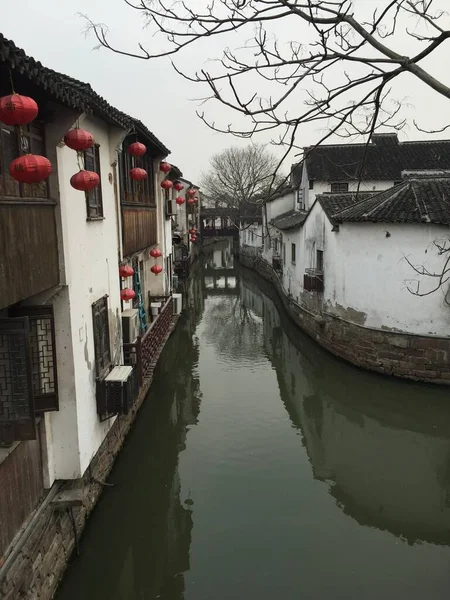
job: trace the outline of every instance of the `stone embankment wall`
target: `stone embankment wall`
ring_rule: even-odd
[[[332,353],[358,366],[384,374],[420,381],[450,385],[450,338],[429,337],[374,329],[353,323],[325,312],[312,312],[301,306],[286,295],[279,278],[268,262],[259,257],[240,254],[240,260],[243,265],[256,271],[273,284],[290,316],[297,325],[321,345]]]
[[[55,484],[42,504],[38,509],[23,533],[16,541],[11,552],[0,568],[0,600],[52,600],[72,554],[77,548],[79,538],[86,524],[87,519],[98,500],[103,489],[103,485],[108,475],[151,385],[152,376],[145,379],[133,408],[128,415],[117,418],[82,479],[59,485]],[[157,359],[174,327],[173,324],[167,335],[160,342],[160,347]],[[57,500],[59,496],[67,500],[67,505]]]

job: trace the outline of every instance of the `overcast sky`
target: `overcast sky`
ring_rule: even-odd
[[[206,94],[198,86],[183,79],[173,71],[167,59],[155,61],[143,61],[120,56],[103,49],[94,51],[95,39],[83,34],[85,23],[77,13],[87,13],[95,22],[105,22],[111,30],[111,40],[123,48],[133,50],[138,40],[150,45],[155,43],[147,31],[142,29],[143,23],[139,15],[125,5],[122,0],[24,0],[20,1],[0,0],[1,18],[0,31],[28,53],[46,66],[91,84],[94,90],[119,109],[142,120],[172,152],[169,160],[180,167],[186,178],[198,181],[202,171],[207,169],[210,155],[228,146],[247,143],[231,137],[211,131],[198,118],[195,113],[198,103],[191,100]],[[404,98],[405,113],[410,119],[415,118],[428,128],[442,126],[450,113],[450,101],[439,97],[408,75],[399,84],[395,91],[399,98]],[[183,63],[185,67],[202,68],[209,58],[216,56],[224,46],[224,40],[208,40],[209,45],[190,50]],[[441,78],[450,86],[450,40],[445,49],[426,65],[434,75]],[[234,117],[216,103],[206,107],[207,116],[225,125]],[[301,132],[300,146],[315,143],[320,132],[312,126]],[[308,32],[297,28],[286,32],[283,25],[283,35],[304,43],[308,41]],[[404,139],[416,139],[426,137],[411,126],[400,136]],[[372,10],[378,4],[378,0],[355,0],[365,9]],[[247,84],[249,94],[254,92],[254,81]],[[204,4],[199,0],[189,0],[189,5]],[[445,7],[450,0],[438,0]],[[449,132],[434,137],[450,137]],[[258,140],[265,142],[271,141],[266,137]],[[242,42],[236,35],[236,45]],[[292,155],[288,164],[295,160]]]

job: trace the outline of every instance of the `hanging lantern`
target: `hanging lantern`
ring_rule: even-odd
[[[191,198],[188,198],[187,202],[190,206],[191,205],[195,204],[195,202],[194,198],[190,197]]]
[[[28,124],[35,119],[38,113],[38,104],[31,98],[17,94],[13,94],[0,98],[0,121],[6,125],[15,126],[25,125]]]
[[[132,168],[130,171],[130,176],[133,180],[138,181],[142,181],[146,179],[148,175],[146,170],[145,170],[141,168]]]
[[[190,239],[191,242],[194,243],[196,242],[197,238],[195,235],[192,235]]]
[[[121,300],[126,301],[132,300],[136,295],[135,291],[129,288],[125,288],[121,290],[120,294]]]
[[[158,265],[155,265],[151,267],[151,271],[156,275],[159,275],[162,271],[163,270],[162,266]]]
[[[88,191],[93,189],[99,185],[100,179],[98,174],[94,172],[85,170],[81,170],[70,178],[70,183],[73,188],[79,191]]]
[[[125,278],[129,277],[133,275],[134,275],[134,270],[131,266],[125,265],[119,267],[119,273],[120,277]]]
[[[89,149],[94,143],[94,139],[91,133],[82,129],[76,128],[69,131],[64,137],[64,141],[67,146],[72,149],[76,151],[83,151]]]
[[[27,154],[14,159],[9,166],[9,173],[13,179],[21,183],[33,184],[41,182],[48,178],[52,170],[51,162],[45,157],[31,154]]]
[[[161,182],[161,187],[166,190],[170,189],[173,186],[172,181],[166,179]]]
[[[160,164],[160,167],[159,167],[162,172],[166,174],[170,172],[173,166],[163,160]]]
[[[178,180],[174,182],[173,186],[175,190],[180,191],[184,189],[184,186],[182,182]]]
[[[192,188],[191,188],[187,190],[186,194],[188,197],[192,197],[195,196],[196,192],[196,190]]]
[[[194,196],[194,199],[195,203],[198,203],[199,199],[198,196]]]
[[[189,234],[194,235],[198,232],[197,231],[195,227],[194,227],[189,230]]]
[[[178,196],[175,201],[176,201],[176,204],[180,206],[184,204],[185,203],[185,199],[183,197],[179,196]]]
[[[146,153],[147,149],[145,145],[139,142],[135,142],[131,144],[130,144],[128,148],[128,153],[133,156],[136,157],[140,157],[144,155]]]
[[[162,254],[161,250],[157,248],[153,248],[149,253],[152,258],[158,258],[162,256]]]

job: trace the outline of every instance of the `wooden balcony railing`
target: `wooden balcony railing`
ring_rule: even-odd
[[[315,269],[306,269],[304,276],[304,290],[312,292],[324,292],[324,276],[323,271],[319,271]]]
[[[124,354],[125,364],[130,365],[135,365],[138,371],[139,383],[141,386],[143,381],[151,375],[162,347],[162,345],[172,325],[173,319],[173,301],[172,296],[168,297],[158,297],[159,302],[162,298],[164,302],[160,312],[144,334],[138,337],[135,343],[124,344]]]

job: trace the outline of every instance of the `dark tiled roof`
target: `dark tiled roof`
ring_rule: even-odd
[[[402,179],[401,172],[407,170],[450,169],[450,140],[399,142],[395,134],[379,134],[373,136],[371,143],[367,146],[367,154],[361,178],[365,180],[387,180],[398,181]],[[357,144],[323,145],[313,149],[305,148],[307,170],[309,179],[320,181],[329,181],[352,180],[358,179],[360,166],[363,161],[366,143]],[[294,179],[298,182],[301,178],[302,162],[294,167]]]
[[[333,215],[355,204],[360,201],[373,196],[377,192],[359,192],[357,195],[356,192],[346,192],[348,193],[334,194],[324,194],[316,196],[316,200],[320,203],[324,211],[330,220],[333,220]]]
[[[377,194],[368,199],[363,200],[348,208],[335,214],[333,218],[338,222],[379,222],[394,223],[398,222],[405,223],[428,223],[450,225],[450,177],[431,177],[429,178],[412,178],[399,185]]]
[[[0,65],[3,64],[24,76],[63,104],[90,114],[94,113],[109,122],[127,129],[135,129],[139,135],[152,144],[161,154],[166,155],[171,153],[158,138],[139,120],[133,118],[112,106],[102,97],[95,92],[90,85],[44,67],[41,63],[30,57],[22,50],[16,47],[14,43],[6,38],[0,32]]]
[[[272,225],[281,230],[288,230],[302,225],[306,219],[307,215],[307,211],[300,211],[292,210],[277,217],[270,222]]]

